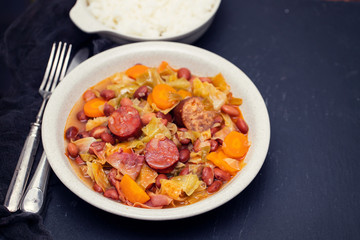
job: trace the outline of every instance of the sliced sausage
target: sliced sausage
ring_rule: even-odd
[[[172,172],[175,168],[176,164],[173,164],[173,165],[167,168],[163,169],[159,169],[155,170],[158,172],[156,173],[163,174],[167,174]]]
[[[179,159],[179,152],[175,143],[169,139],[168,138],[160,139],[154,138],[149,142],[147,143],[145,151],[145,159],[148,165],[152,168],[157,170],[161,170],[169,168],[175,164]]]
[[[214,111],[209,111],[205,110],[204,104],[202,103],[201,98],[197,97],[192,97],[183,100],[177,105],[173,111],[174,120],[176,124],[180,127],[185,127],[190,130],[201,132],[205,131],[211,128],[214,123],[214,120],[217,115]]]
[[[134,108],[130,106],[121,106],[115,111],[110,115],[108,122],[108,126],[111,132],[117,136],[122,140],[125,140],[132,137],[137,137],[141,134],[141,130],[142,126],[140,116],[137,110]]]

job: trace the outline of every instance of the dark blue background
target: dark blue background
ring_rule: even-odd
[[[48,195],[47,209],[42,214],[45,226],[55,239],[179,239],[360,239],[360,72],[360,2],[300,1],[223,0],[217,15],[210,29],[194,45],[211,51],[227,59],[245,72],[260,90],[268,108],[271,125],[271,139],[269,151],[260,173],[244,191],[228,203],[210,212],[194,217],[180,220],[163,222],[151,222],[128,219],[104,212],[86,203],[71,192],[52,173]],[[10,139],[14,144],[13,150],[9,150],[8,176],[0,177],[2,186],[8,186],[17,158],[25,137]],[[35,99],[27,116],[19,120],[21,127],[16,133],[27,132],[28,124],[35,119],[36,110],[40,103],[40,97],[35,93],[41,78],[30,86]],[[8,86],[21,82],[13,67],[7,68],[1,63],[2,93],[6,95]],[[7,12],[10,17],[1,19],[1,31],[27,6],[35,3],[22,2],[18,9]],[[33,64],[32,69],[45,69],[46,58]],[[12,111],[22,111],[25,107],[15,103]],[[48,56],[49,49],[44,49],[44,56]],[[69,7],[75,1],[65,1]],[[2,150],[10,146],[1,144]],[[12,54],[22,50],[13,49]],[[43,40],[42,45],[50,44]],[[61,40],[60,34],[55,39]],[[81,47],[81,40],[76,47]]]

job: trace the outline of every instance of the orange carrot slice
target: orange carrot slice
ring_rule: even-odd
[[[146,72],[146,71],[150,68],[144,65],[138,64],[131,67],[125,71],[125,74],[130,77],[134,79],[135,79]]]
[[[208,154],[206,158],[210,161],[216,166],[225,171],[230,173],[231,175],[235,175],[244,165],[243,161],[239,161],[228,157],[222,150],[220,147],[218,150],[209,154]]]
[[[175,89],[172,87],[166,84],[158,84],[153,88],[152,97],[153,100],[157,107],[163,110],[169,108],[173,106],[176,102],[175,100],[171,98],[171,93],[177,93]]]
[[[250,145],[248,141],[247,136],[241,133],[236,131],[232,131],[225,137],[223,145],[223,149],[224,153],[230,157],[235,158],[240,158],[246,155],[250,146]]]
[[[184,99],[188,97],[191,97],[192,96],[191,92],[181,89],[177,92],[183,99]]]
[[[132,179],[129,175],[125,174],[122,179],[120,183],[120,188],[122,192],[129,201],[133,203],[140,202],[138,203],[143,203],[147,202],[150,198],[144,190]]]
[[[160,65],[158,67],[157,71],[160,73],[166,69],[169,65],[168,62],[164,61],[162,61]]]
[[[150,93],[147,98],[147,101],[150,106],[152,103],[154,103],[153,96],[152,98],[152,93]]]
[[[89,117],[99,117],[104,116],[103,110],[103,106],[106,102],[106,101],[99,98],[95,98],[85,103],[84,108],[85,115]]]

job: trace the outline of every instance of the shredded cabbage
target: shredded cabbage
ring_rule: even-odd
[[[229,128],[232,131],[236,131],[236,129],[237,129],[235,124],[232,120],[230,116],[227,114],[221,113],[222,117],[223,117],[225,126]]]
[[[82,160],[86,162],[91,162],[97,159],[98,158],[94,155],[87,153],[82,153],[84,154],[79,154]]]
[[[191,86],[190,82],[187,80],[183,78],[178,79],[174,79],[174,80],[171,78],[168,79],[170,80],[166,83],[170,86],[176,89],[178,89],[189,90]]]
[[[140,186],[145,190],[150,184],[155,183],[156,179],[157,175],[158,176],[157,172],[145,164],[143,164],[136,182]]]
[[[186,175],[178,176],[174,177],[169,180],[164,179],[160,180],[161,184],[160,194],[164,194],[167,195],[175,200],[182,201],[185,199],[183,195],[184,192],[187,196],[191,196],[198,188],[201,184],[203,182],[199,179],[197,175],[193,174],[188,174]]]
[[[150,122],[144,127],[143,126],[142,130],[145,135],[145,137],[141,139],[142,141],[146,143],[150,141],[151,139],[155,137],[159,137],[164,136],[170,139],[172,138],[171,132],[170,131],[162,122],[160,118],[152,118]]]
[[[95,117],[97,118],[89,119],[87,122],[85,128],[86,131],[89,131],[94,128],[100,126],[107,126],[108,122],[108,117]]]
[[[214,77],[212,79],[212,84],[218,89],[226,94],[229,93],[230,89],[230,86],[227,84],[225,79],[221,73],[218,74]]]
[[[193,144],[197,139],[198,139],[201,134],[198,132],[189,130],[185,132],[179,131],[177,132],[179,139],[186,139],[186,138],[190,139]]]
[[[119,143],[114,146],[109,143],[106,143],[105,148],[105,156],[109,156],[116,152],[119,152],[121,148],[122,149],[134,149],[135,151],[139,150],[143,150],[145,148],[145,144],[142,141],[138,140],[131,140],[133,141],[123,142]]]
[[[209,153],[211,148],[210,145],[209,141],[205,141],[207,142],[202,142],[201,150],[197,152],[191,152],[190,155],[189,163],[196,163],[194,164],[204,163],[206,161],[206,157]]]
[[[87,153],[89,149],[89,148],[92,143],[98,141],[95,138],[91,137],[85,137],[87,138],[82,138],[77,140],[73,142],[78,148],[79,150],[79,154]]]
[[[114,74],[107,79],[111,79],[111,82],[115,84],[119,84],[120,85],[125,86],[129,84],[134,83],[134,80],[129,77],[123,72],[118,72]]]
[[[88,167],[90,164],[91,166],[92,173],[93,175],[93,180],[103,189],[104,193],[106,189],[111,187],[106,174],[105,173],[101,164],[95,161],[91,163],[87,162]]]
[[[139,87],[135,82],[125,85],[121,84],[116,84],[110,85],[106,88],[112,90],[115,92],[117,101],[120,99],[121,101],[121,98],[128,97],[130,98]]]
[[[215,111],[216,110],[220,110],[221,106],[225,104],[227,100],[227,94],[217,89],[213,84],[206,82],[201,82],[200,79],[196,78],[193,81],[193,94],[194,96],[198,96],[206,99],[210,101]]]
[[[161,77],[156,68],[152,68],[148,69],[147,73],[143,74],[136,79],[136,83],[140,86],[146,85],[152,87],[152,88],[159,84],[163,84],[165,83],[163,79]]]

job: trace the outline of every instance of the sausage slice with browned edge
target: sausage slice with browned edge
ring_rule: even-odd
[[[180,127],[185,127],[190,130],[195,131],[202,132],[207,130],[211,128],[214,123],[214,119],[217,113],[213,111],[209,111],[205,110],[204,104],[202,103],[201,98],[197,97],[193,97],[182,100],[173,110],[174,119],[175,123]]]
[[[121,106],[109,116],[108,125],[108,127],[112,133],[119,137],[120,140],[124,140],[128,139],[132,137],[138,137],[141,133],[142,124],[141,121],[140,116],[137,110],[134,108],[130,106]]]
[[[174,165],[179,159],[179,152],[174,142],[169,139],[165,137],[164,139],[160,139],[154,138],[147,143],[145,151],[145,159],[148,165],[152,168],[156,170],[161,170],[166,169]]]

